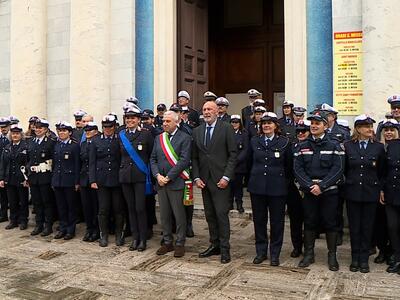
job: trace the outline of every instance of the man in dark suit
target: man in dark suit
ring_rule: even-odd
[[[190,163],[191,145],[191,137],[177,127],[179,120],[178,114],[172,111],[169,111],[164,114],[163,121],[164,133],[158,136],[155,140],[150,162],[153,175],[157,180],[157,188],[159,197],[161,221],[163,230],[163,244],[157,251],[157,255],[163,255],[175,249],[175,257],[182,257],[185,252],[184,246],[186,235],[186,214],[183,202],[185,183],[182,172],[189,167]],[[169,145],[167,139],[169,139],[170,146],[172,147],[178,158],[176,162],[171,163],[171,158],[166,149]],[[173,247],[172,224],[172,213],[175,218],[177,235],[175,248]]]
[[[230,123],[230,116],[227,112],[229,105],[229,100],[224,97],[220,97],[215,100],[215,102],[218,107],[218,119],[222,121],[224,121]]]
[[[193,172],[193,176],[196,186],[202,190],[202,194],[204,205],[206,219],[209,227],[210,240],[211,244],[208,249],[198,255],[201,257],[207,257],[221,254],[221,263],[226,263],[230,262],[229,242],[230,236],[230,227],[228,214],[230,206],[230,190],[228,184],[231,179],[233,179],[237,153],[237,148],[235,140],[234,132],[230,124],[217,119],[218,113],[218,108],[215,102],[207,101],[203,106],[204,123],[193,130],[193,149],[192,154]]]

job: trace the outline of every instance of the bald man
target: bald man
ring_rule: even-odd
[[[208,249],[200,253],[198,257],[208,257],[214,255],[221,255],[221,263],[229,263],[231,259],[230,256],[230,227],[228,214],[230,206],[230,192],[228,182],[233,179],[235,165],[236,163],[237,149],[235,141],[234,131],[229,123],[218,120],[218,108],[215,102],[209,101],[203,105],[203,112],[204,122],[193,130],[193,146],[192,150],[193,176],[195,184],[202,192],[205,214],[209,229],[210,239],[211,244]]]

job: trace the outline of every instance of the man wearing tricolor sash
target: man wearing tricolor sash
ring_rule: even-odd
[[[177,128],[179,118],[176,112],[168,111],[164,114],[163,121],[163,126],[164,132],[156,137],[150,161],[152,174],[157,179],[158,201],[159,199],[161,223],[163,231],[163,245],[156,251],[159,256],[175,250],[174,257],[182,257],[186,251],[184,247],[186,235],[186,217],[184,205],[192,205],[192,183],[190,179],[189,169],[191,148],[191,137]],[[172,226],[172,213],[176,221],[176,239],[175,246],[173,245]]]

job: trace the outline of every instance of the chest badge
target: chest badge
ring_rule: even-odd
[[[142,144],[139,144],[137,148],[138,148],[139,151],[142,151],[143,147]]]
[[[69,159],[69,154],[65,153],[67,154],[64,154],[64,159],[67,160]]]
[[[45,153],[43,151],[41,154],[42,159],[43,158],[45,158]]]
[[[274,153],[275,157],[276,158],[280,158],[280,152],[276,152]]]
[[[376,167],[376,161],[373,161],[372,164],[373,167]]]

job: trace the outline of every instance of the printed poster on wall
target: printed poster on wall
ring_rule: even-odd
[[[361,114],[363,91],[362,68],[362,31],[356,31],[352,32],[334,32],[334,62],[333,66],[334,70],[334,107],[338,110],[340,115],[349,116],[357,115]]]

